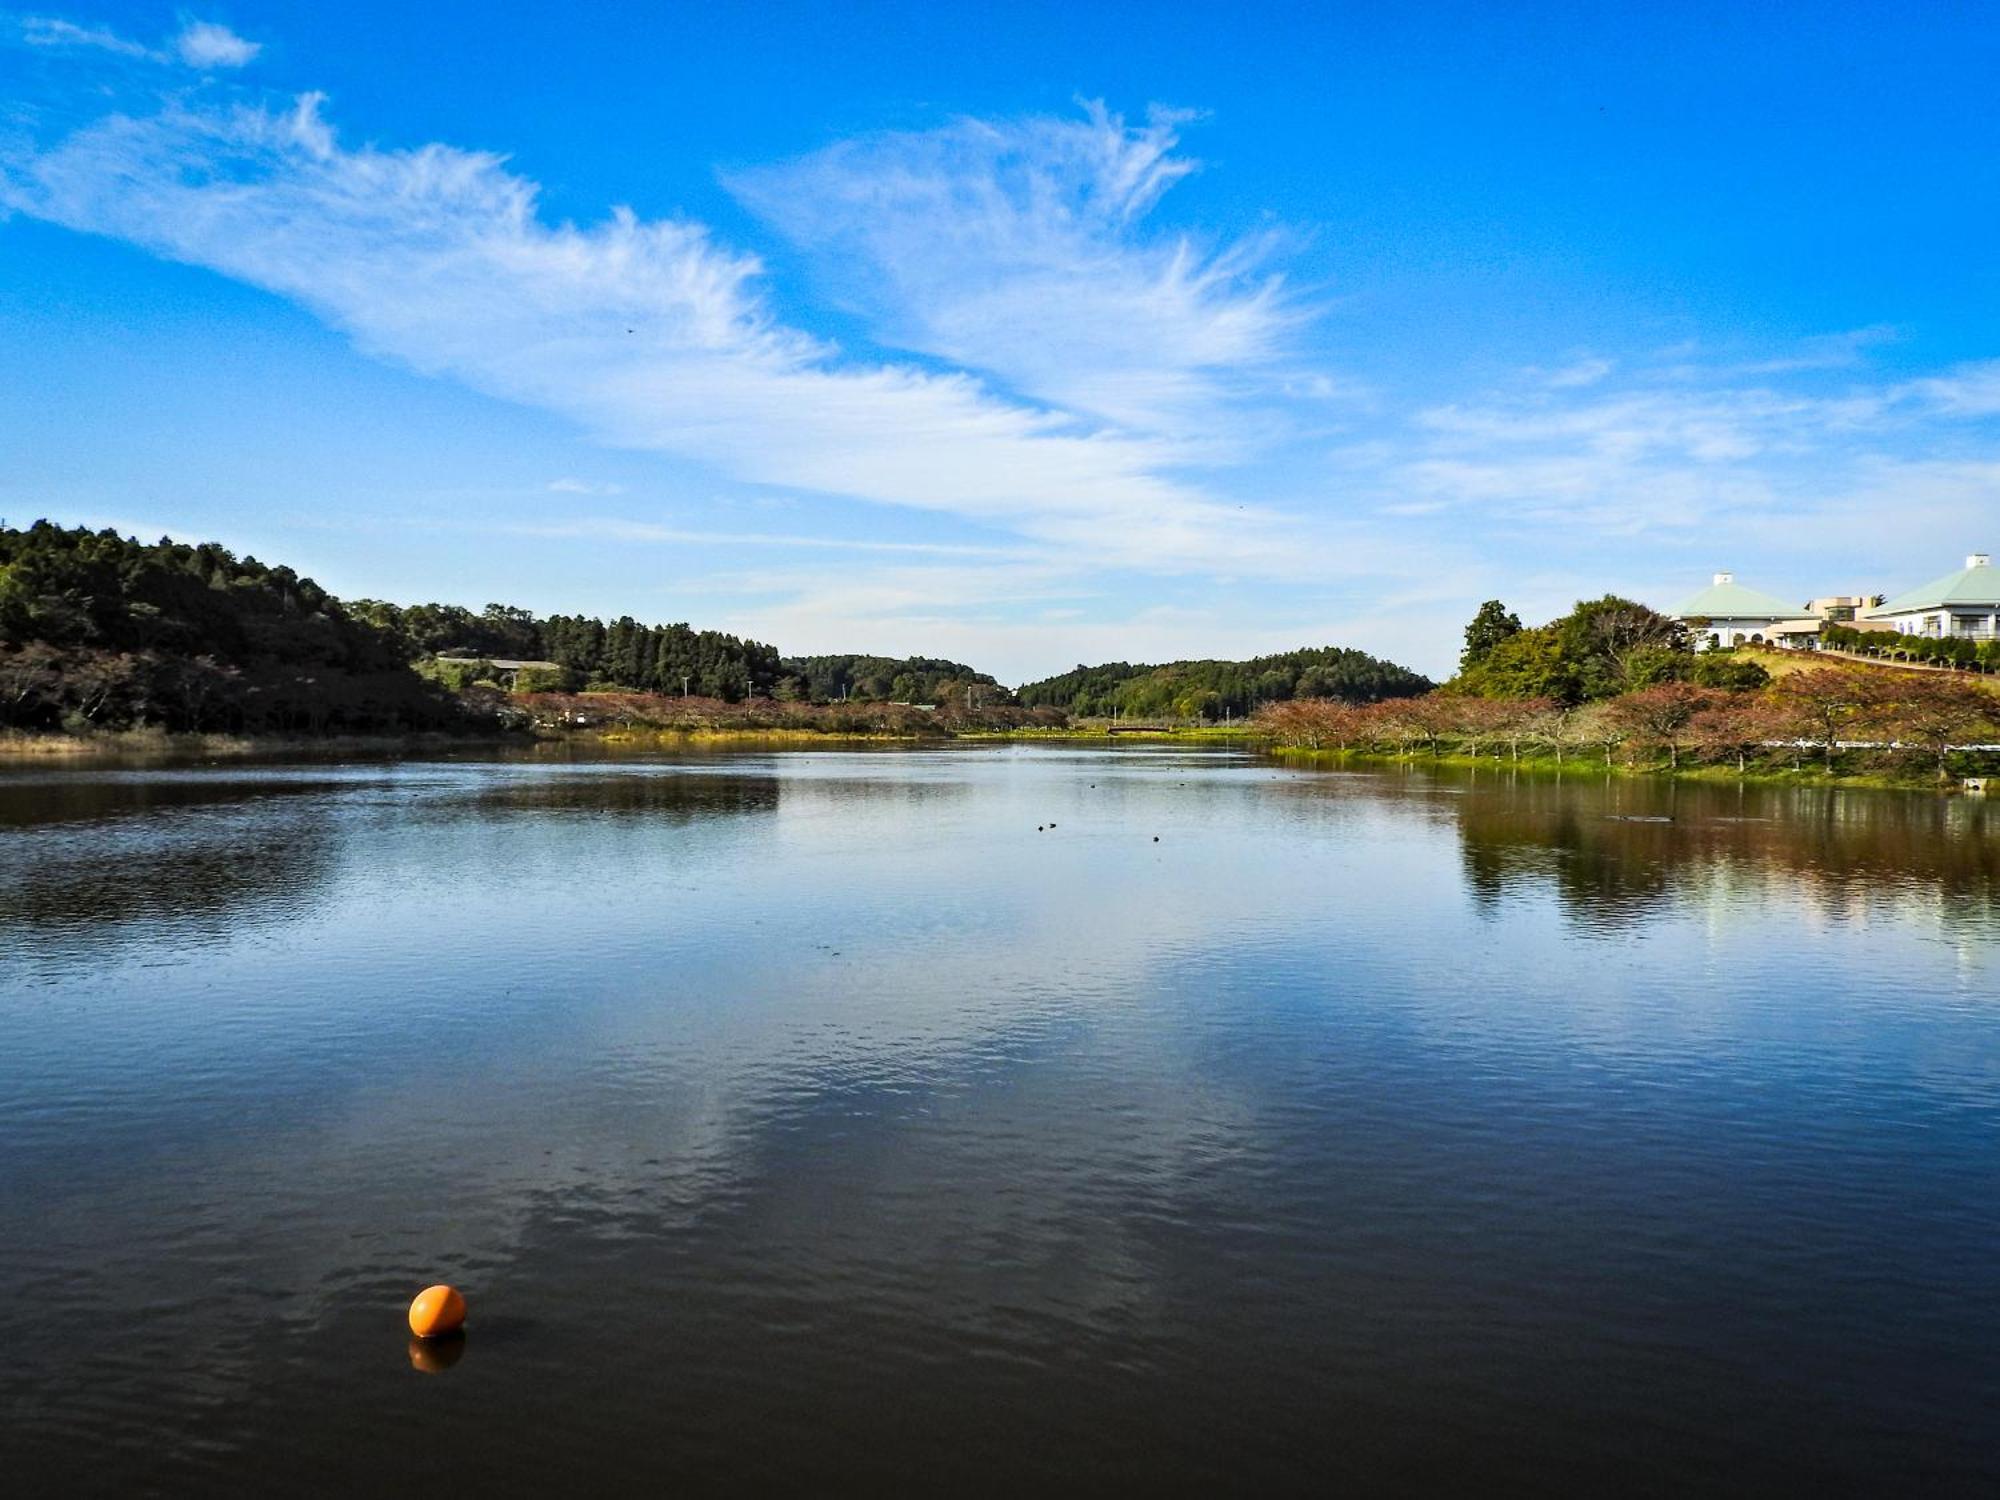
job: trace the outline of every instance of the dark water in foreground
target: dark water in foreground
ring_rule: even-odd
[[[0,780],[0,1462],[20,1492],[569,1492],[590,1490],[1283,1488],[1352,1493],[1992,1494],[2000,1471],[2000,807],[1915,796],[1284,771],[1233,754],[1033,748],[9,775]],[[442,1278],[468,1291],[472,1330],[450,1369],[413,1369],[401,1317],[414,1290]]]

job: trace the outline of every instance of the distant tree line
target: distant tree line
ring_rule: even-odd
[[[562,670],[553,681],[537,674],[522,686],[542,690],[619,690],[711,698],[732,703],[765,696],[781,701],[946,702],[998,703],[1012,700],[992,677],[960,663],[928,658],[839,655],[781,658],[775,646],[685,624],[645,625],[626,615],[608,623],[595,617],[558,615],[541,618],[524,609],[492,603],[479,612],[446,604],[401,605],[362,599],[349,608],[402,642],[407,660],[442,657],[484,662],[500,659],[551,661]]]
[[[920,657],[894,658],[866,655],[821,655],[784,659],[783,670],[796,682],[796,696],[809,702],[828,703],[843,701],[960,704],[977,707],[1012,703],[1014,697],[990,676],[961,663]]]
[[[683,731],[719,729],[869,736],[949,735],[1022,729],[1060,729],[1068,720],[1059,710],[1026,708],[1014,703],[946,701],[929,710],[909,702],[856,698],[819,703],[768,697],[734,704],[711,698],[601,691],[584,694],[553,692],[516,693],[509,708],[526,714],[535,727]]]
[[[1963,637],[1943,636],[1936,637],[1877,631],[1865,632],[1846,626],[1831,625],[1821,628],[1821,643],[1825,646],[1866,656],[1988,671],[2000,671],[2000,641],[1977,642]]]
[[[1333,699],[1356,704],[1413,696],[1431,690],[1432,682],[1413,671],[1354,649],[1327,647],[1305,649],[1242,661],[1202,660],[1150,665],[1115,662],[1076,670],[1020,687],[1017,695],[1024,705],[1058,707],[1080,717],[1167,718],[1214,720],[1246,717],[1264,704],[1299,699]]]
[[[1801,669],[1775,678],[1759,664],[1722,649],[1697,653],[1683,624],[1617,595],[1578,603],[1570,613],[1544,626],[1528,628],[1498,600],[1484,603],[1467,626],[1458,676],[1435,693],[1362,707],[1302,701],[1270,705],[1256,722],[1279,745],[1310,750],[1549,757],[1558,762],[1598,753],[1606,765],[1651,757],[1676,770],[1688,759],[1732,765],[1740,774],[1759,767],[1799,769],[1813,756],[1828,770],[1929,768],[1942,780],[1955,768],[1985,767],[1994,757],[1981,747],[2000,739],[2000,697],[1952,674],[1834,665]],[[1822,639],[1839,647],[1905,641],[1830,627]],[[1938,652],[1940,661],[1970,664],[1963,651]]]
[[[1731,766],[1740,774],[1758,768],[1799,770],[1813,757],[1828,771],[1924,768],[1942,781],[1953,772],[1990,769],[1997,756],[1981,747],[2000,742],[2000,698],[1960,676],[1851,666],[1809,669],[1783,675],[1759,690],[1728,690],[1677,680],[1659,681],[1615,696],[1577,703],[1551,698],[1488,698],[1448,691],[1365,706],[1303,701],[1272,705],[1260,713],[1256,724],[1278,744],[1306,750],[1505,757],[1542,756],[1560,762],[1600,754],[1605,765],[1647,758],[1675,770],[1691,759]]]

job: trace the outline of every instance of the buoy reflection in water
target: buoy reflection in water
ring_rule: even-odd
[[[445,1373],[458,1363],[465,1351],[466,1338],[461,1334],[442,1337],[425,1338],[412,1335],[409,1340],[408,1351],[411,1366],[417,1371],[432,1375]]]

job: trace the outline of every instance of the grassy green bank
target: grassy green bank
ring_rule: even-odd
[[[0,764],[71,764],[132,759],[196,762],[267,759],[367,759],[408,755],[433,755],[532,745],[551,750],[744,749],[826,749],[861,746],[1033,743],[1105,746],[1125,743],[1227,746],[1258,751],[1280,764],[1304,769],[1437,768],[1600,780],[1607,776],[1769,786],[1830,786],[1960,794],[1962,775],[2000,775],[2000,766],[1968,757],[1943,784],[1928,767],[1837,764],[1833,770],[1809,756],[1798,768],[1758,761],[1740,772],[1734,765],[1706,763],[1674,767],[1664,760],[1607,759],[1587,751],[1557,759],[1546,753],[1511,755],[1311,749],[1277,745],[1247,726],[1190,726],[1114,732],[1103,724],[1059,727],[857,731],[761,727],[540,729],[532,735],[513,734],[301,737],[173,734],[150,729],[84,735],[0,733]]]
[[[809,747],[842,744],[996,743],[1019,742],[1111,744],[1120,743],[1182,743],[1260,745],[1261,737],[1246,727],[1168,727],[1144,730],[1112,730],[1099,726],[981,728],[940,726],[863,730],[738,726],[686,727],[625,726],[581,729],[537,728],[537,738],[545,743],[599,744],[609,746],[672,746],[681,744]]]
[[[1932,768],[1837,766],[1832,770],[1810,758],[1797,768],[1759,763],[1740,771],[1734,766],[1709,763],[1674,767],[1666,761],[1646,762],[1606,758],[1588,752],[1558,760],[1547,754],[1505,755],[1419,752],[1404,754],[1369,751],[1314,750],[1282,746],[1265,746],[1265,753],[1284,764],[1321,769],[1396,767],[1416,769],[1435,767],[1491,771],[1526,772],[1553,777],[1668,779],[1709,783],[1778,786],[1829,786],[1962,793],[1962,776],[2000,774],[2000,766],[1958,768],[1941,784]]]
[[[1153,729],[1115,729],[1101,725],[1082,724],[1059,728],[1023,728],[1014,730],[968,731],[956,736],[964,739],[1073,741],[1101,744],[1129,742],[1142,743],[1193,743],[1251,745],[1261,744],[1264,737],[1247,726],[1170,726]]]
[[[395,755],[536,744],[635,748],[684,746],[813,748],[850,744],[992,743],[1017,742],[1256,744],[1259,738],[1244,727],[1170,727],[1153,730],[1112,732],[1102,727],[904,728],[873,730],[755,726],[659,727],[635,725],[598,728],[536,728],[533,732],[496,730],[473,735],[440,733],[330,736],[187,734],[151,728],[81,734],[0,731],[0,763],[57,763],[112,758],[160,758],[194,760]]]
[[[474,736],[441,734],[319,736],[184,734],[148,728],[87,734],[0,732],[0,764],[66,764],[102,759],[188,760],[326,758],[374,758],[404,754],[427,754],[528,743],[527,736],[493,733]]]

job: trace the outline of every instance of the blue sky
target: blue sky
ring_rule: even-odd
[[[947,654],[1017,680],[1088,662],[1353,644],[1442,672],[1475,605],[1497,595],[1533,620],[1610,589],[1667,606],[1721,568],[1780,596],[1912,587],[2000,538],[2000,16],[1964,6],[925,5],[116,7],[0,11],[0,513],[211,539],[301,568],[340,593],[688,620],[807,650]]]

